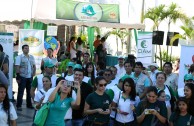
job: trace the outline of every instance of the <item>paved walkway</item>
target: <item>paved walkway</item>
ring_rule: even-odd
[[[25,101],[26,97],[26,93],[25,92],[23,98],[22,111],[18,111],[16,110],[18,117],[17,122],[17,126],[32,126],[32,121],[34,113],[34,111],[35,110],[26,108],[26,99]],[[18,85],[15,80],[14,78],[13,80],[13,91],[15,91],[14,97],[16,100],[17,96],[17,93]],[[16,104],[15,102],[14,105]]]

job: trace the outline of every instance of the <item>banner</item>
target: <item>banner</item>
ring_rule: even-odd
[[[0,43],[3,47],[3,49],[4,53],[8,55],[9,57],[9,79],[10,85],[8,89],[9,98],[12,99],[12,89],[13,73],[13,42],[14,44],[13,40],[14,38],[13,33],[0,33]]]
[[[137,50],[136,55],[137,53],[137,61],[139,61],[143,63],[144,64],[148,64],[152,63],[152,32],[138,32],[137,46]]]
[[[120,21],[119,9],[119,5],[115,4],[97,4],[82,2],[71,1],[63,0],[56,0],[56,18],[59,19],[75,20],[86,21],[102,22],[106,22],[119,23]]]
[[[40,30],[28,29],[20,29],[19,32],[19,46],[18,51],[19,49],[19,54],[20,54],[24,53],[22,51],[22,45],[26,45],[25,44],[29,45],[29,51],[30,51],[29,53],[34,56],[36,65],[36,73],[40,73],[41,71],[40,69],[41,61],[43,57],[44,41],[44,30]]]
[[[181,50],[180,59],[179,74],[178,84],[178,88],[184,88],[184,75],[187,74],[188,74],[188,69],[190,68],[190,64],[191,66],[194,62],[194,57],[193,59],[194,55],[194,46],[191,46],[181,45]]]

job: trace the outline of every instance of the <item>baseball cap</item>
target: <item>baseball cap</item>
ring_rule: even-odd
[[[128,78],[131,78],[131,76],[127,75],[123,75],[125,76],[121,77],[122,82],[123,81]]]
[[[193,80],[193,75],[191,74],[185,74],[184,79],[184,80],[188,81],[189,80]]]
[[[77,67],[77,69],[82,69],[82,66],[79,64],[75,64],[74,67],[74,71]]]
[[[75,63],[73,62],[68,62],[67,67],[74,67]]]
[[[125,59],[125,57],[121,55],[117,58],[120,59]]]
[[[156,64],[158,63],[152,63],[147,67],[153,66],[157,68],[160,67]]]
[[[47,61],[45,62],[44,63],[44,67],[49,67],[50,68],[55,66],[51,61]]]

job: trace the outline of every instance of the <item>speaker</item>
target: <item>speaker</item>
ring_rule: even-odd
[[[170,41],[172,38],[173,37],[177,34],[180,34],[177,32],[168,32],[167,34],[167,38],[166,45],[170,45]],[[178,46],[179,39],[176,39],[173,43],[172,47],[173,46]]]
[[[159,45],[163,45],[164,32],[162,31],[153,31],[152,40],[152,44]]]

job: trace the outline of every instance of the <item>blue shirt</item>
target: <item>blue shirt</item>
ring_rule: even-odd
[[[60,96],[57,92],[54,102],[52,102],[49,110],[48,116],[46,121],[45,126],[65,126],[64,119],[66,113],[69,108],[70,108],[71,104],[71,102],[74,100],[71,98],[66,98],[62,100],[60,100]]]

